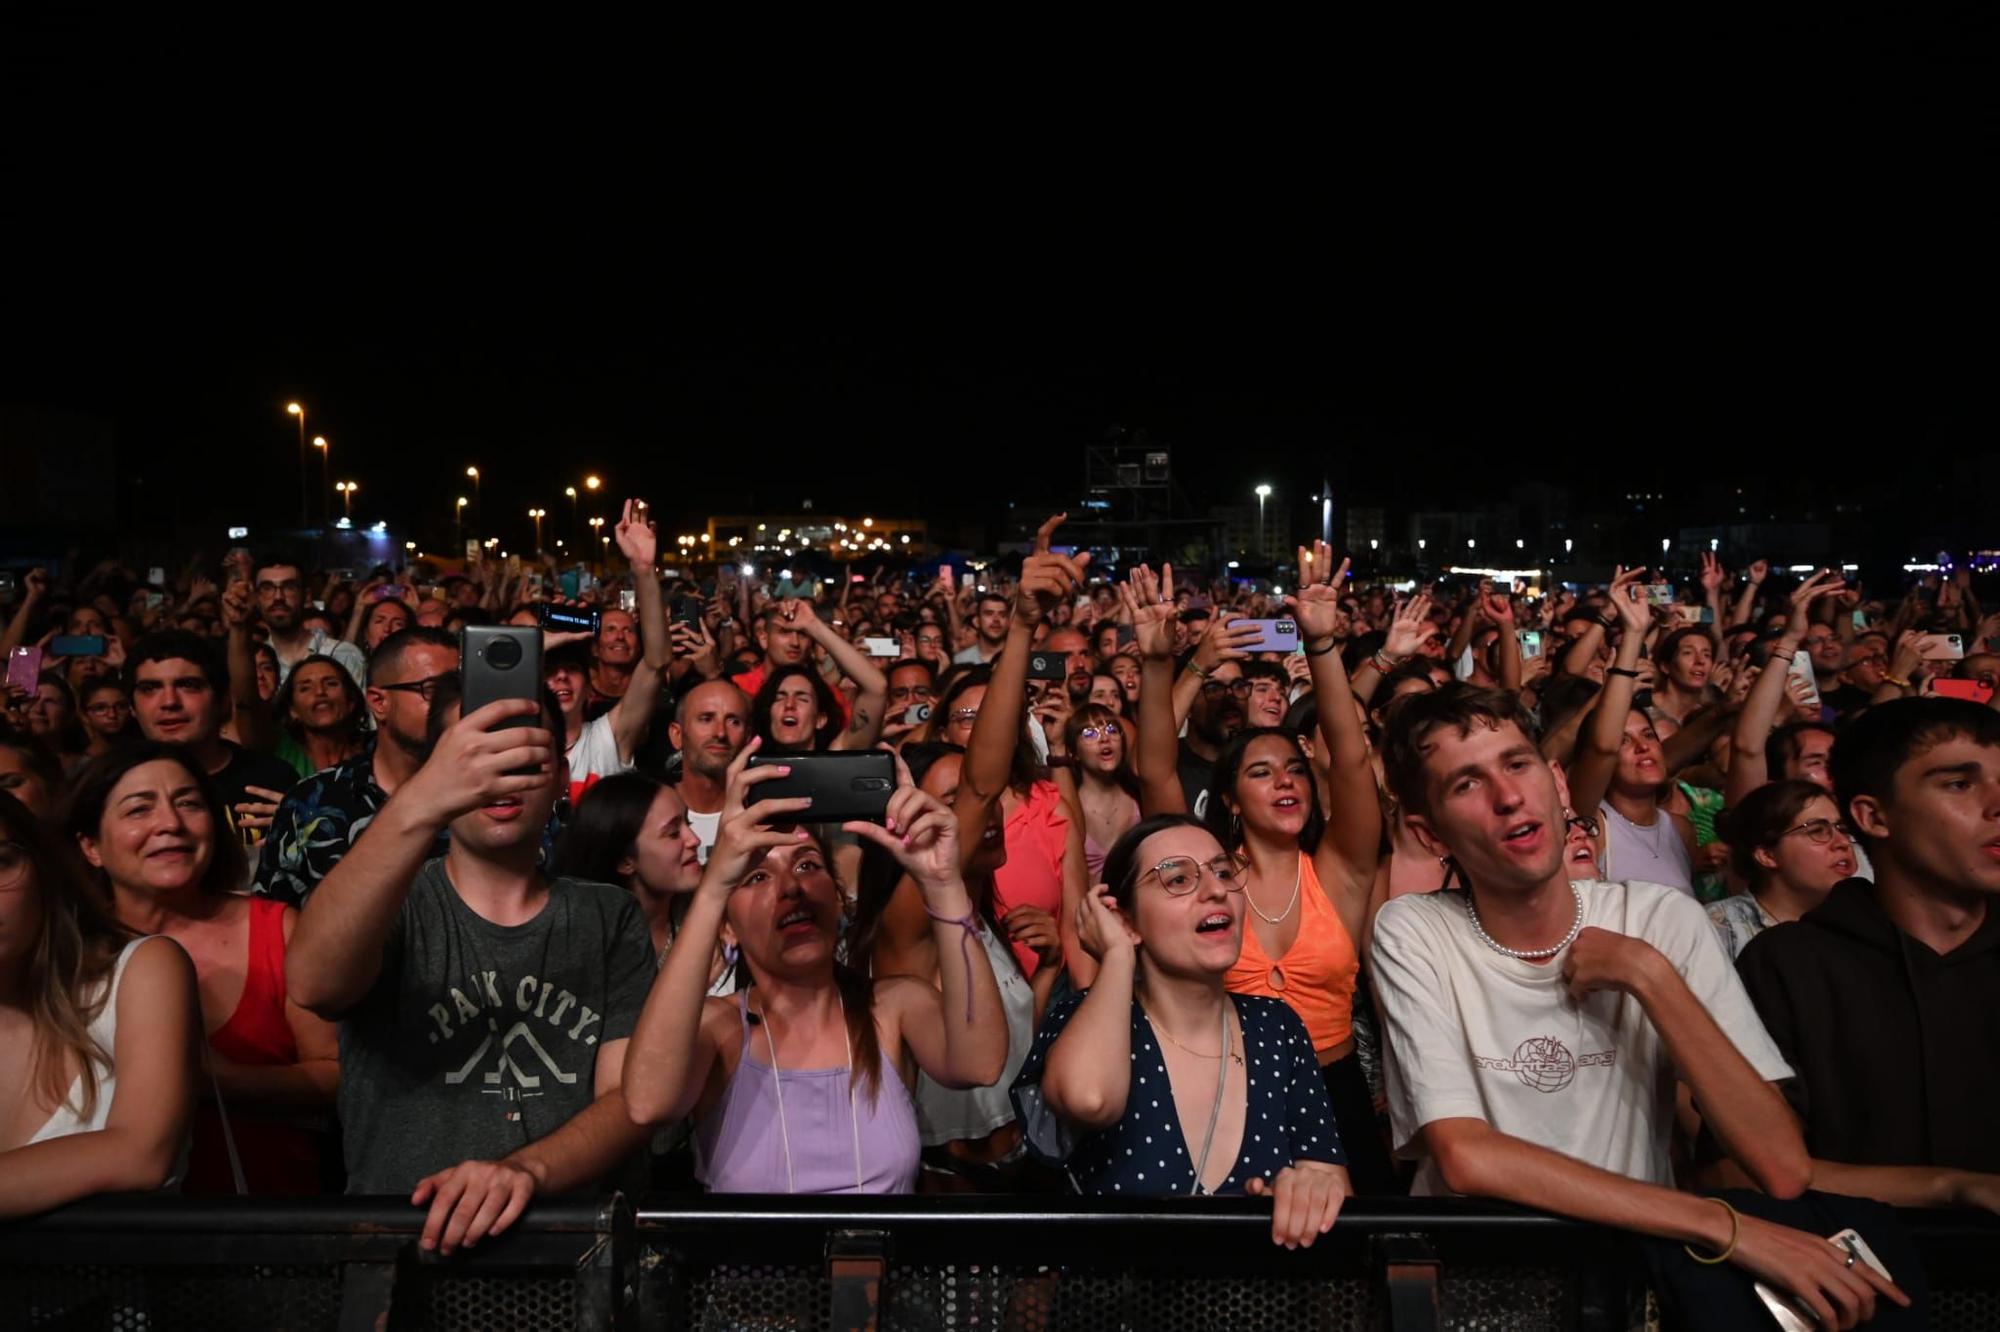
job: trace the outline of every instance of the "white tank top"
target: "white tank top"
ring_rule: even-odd
[[[116,1068],[109,1060],[100,1060],[98,1066],[98,1093],[92,1114],[86,1119],[76,1112],[84,1099],[81,1073],[72,1084],[64,1101],[28,1142],[35,1143],[105,1129],[116,1091]],[[108,994],[87,1031],[107,1056],[115,1051],[119,987],[127,965],[137,948],[159,936],[147,936],[131,941],[122,949],[108,981]],[[177,1190],[186,1170],[188,1142],[184,1139],[175,1168],[162,1188]]]
[[[955,1140],[984,1138],[1016,1118],[1010,1094],[1014,1078],[1024,1064],[1034,1040],[1034,996],[1032,986],[1022,974],[1009,946],[996,938],[991,928],[981,919],[977,939],[986,952],[999,989],[1003,1012],[1009,1031],[1009,1050],[1002,1076],[990,1087],[955,1089],[943,1087],[920,1073],[915,1093],[922,1144],[928,1147]],[[956,942],[945,942],[940,947],[956,947]]]
[[[1606,827],[1606,863],[1603,878],[1608,881],[1640,881],[1672,887],[1692,895],[1694,890],[1692,861],[1670,812],[1657,808],[1655,822],[1649,826],[1637,826],[1620,815],[1607,800],[1598,806]]]

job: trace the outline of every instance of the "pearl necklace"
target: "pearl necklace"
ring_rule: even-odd
[[[1525,960],[1548,958],[1560,953],[1572,943],[1583,928],[1585,916],[1585,902],[1581,891],[1572,881],[1571,886],[1576,904],[1575,919],[1569,931],[1558,944],[1538,949],[1517,949],[1500,945],[1484,930],[1469,890],[1466,899],[1469,920],[1475,936],[1490,949],[1505,956]]]
[[[1253,897],[1245,887],[1244,896],[1253,911],[1268,924],[1276,925],[1282,923],[1289,915],[1298,902],[1302,877],[1303,854],[1295,863],[1295,879],[1290,898],[1285,908],[1275,916],[1264,913],[1257,905]]]

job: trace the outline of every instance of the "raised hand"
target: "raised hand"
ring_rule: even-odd
[[[251,584],[247,581],[231,581],[222,594],[219,602],[221,617],[226,628],[232,631],[247,631],[257,618],[257,609]]]
[[[756,785],[790,774],[790,767],[782,764],[750,768],[749,759],[761,747],[761,737],[751,737],[727,769],[723,807],[719,817],[716,840],[697,891],[725,895],[741,882],[771,849],[798,844],[808,838],[804,828],[774,829],[768,825],[786,815],[801,815],[810,808],[810,797],[794,797],[751,802],[747,798]]]
[[[507,797],[522,795],[552,780],[548,767],[555,759],[555,737],[535,721],[523,726],[492,729],[510,718],[537,719],[541,706],[534,699],[498,699],[465,716],[445,730],[422,767],[398,791],[410,793],[411,804],[429,824],[442,827],[455,818]]]
[[[1131,953],[1139,941],[1111,899],[1109,887],[1098,883],[1090,888],[1079,903],[1077,929],[1080,944],[1093,959],[1101,962],[1110,955],[1121,952]]]
[[[1043,909],[1028,905],[1019,905],[1010,910],[1001,922],[1011,942],[1032,948],[1043,966],[1058,967],[1064,961],[1063,944],[1054,917]]]
[[[614,529],[614,539],[619,549],[625,556],[634,571],[644,569],[650,572],[654,569],[657,552],[657,533],[652,522],[634,500],[627,499],[623,505],[620,519]]]
[[[898,787],[889,800],[884,824],[853,820],[842,825],[843,830],[878,845],[890,853],[917,884],[928,904],[936,905],[944,898],[948,907],[959,906],[950,899],[964,894],[960,857],[959,832],[956,816],[942,801],[916,787],[900,754],[890,751],[895,763]]]
[[[1142,658],[1169,659],[1174,653],[1173,627],[1176,615],[1173,596],[1172,564],[1164,564],[1160,575],[1155,575],[1148,565],[1138,565],[1129,570],[1126,581],[1114,586],[1120,605],[1119,620],[1134,625],[1136,637],[1134,646]]]
[[[1648,571],[1647,567],[1642,566],[1629,570],[1617,566],[1609,590],[1611,603],[1623,629],[1628,633],[1645,634],[1651,627],[1653,620],[1652,609],[1645,601],[1639,584]]]
[[[1210,672],[1225,661],[1240,661],[1249,659],[1248,646],[1261,636],[1261,631],[1234,612],[1215,612],[1195,647],[1192,662],[1204,672]]]
[[[1511,594],[1505,591],[1487,591],[1482,594],[1479,603],[1480,609],[1487,620],[1502,630],[1511,632],[1515,624],[1515,614]]]
[[[1420,592],[1397,606],[1388,629],[1383,650],[1386,656],[1400,660],[1414,656],[1433,633],[1433,627],[1429,618],[1432,607],[1431,599],[1424,592]]]
[[[1058,603],[1074,598],[1083,584],[1084,572],[1091,558],[1088,551],[1072,556],[1060,556],[1043,549],[1025,559],[1021,578],[1012,601],[1014,622],[1033,628]],[[1037,537],[1038,546],[1046,547],[1046,537],[1061,520],[1060,515],[1044,523]]]
[[[1330,546],[1317,540],[1310,550],[1302,546],[1296,549],[1301,582],[1296,596],[1285,596],[1284,601],[1298,622],[1302,640],[1309,641],[1330,638],[1343,641],[1348,633],[1348,618],[1340,605],[1350,561],[1343,560],[1335,567]]]
[[[1710,552],[1702,552],[1702,569],[1699,577],[1701,585],[1706,591],[1718,591],[1726,580],[1727,576],[1716,555]]]
[[[1812,603],[1821,597],[1839,593],[1845,586],[1844,579],[1836,572],[1822,569],[1801,582],[1791,593],[1786,626],[1782,633],[1780,641],[1786,648],[1795,650],[1805,637],[1808,627],[1808,616]]]

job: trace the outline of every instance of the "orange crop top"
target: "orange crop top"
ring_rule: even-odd
[[[1228,992],[1277,998],[1292,1007],[1304,1022],[1316,1051],[1324,1052],[1350,1040],[1353,998],[1358,972],[1358,955],[1346,928],[1322,889],[1311,857],[1301,851],[1299,906],[1302,914],[1297,935],[1283,958],[1274,961],[1266,954],[1246,918],[1242,951],[1224,980]]]

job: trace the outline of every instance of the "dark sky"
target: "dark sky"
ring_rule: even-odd
[[[334,59],[279,77],[253,59],[211,82],[152,63],[104,99],[88,30],[13,45],[20,135],[4,179],[19,206],[0,339],[0,402],[64,406],[115,421],[126,462],[172,490],[296,509],[295,443],[281,405],[302,398],[371,509],[445,526],[467,462],[482,466],[491,513],[559,508],[562,485],[594,467],[680,519],[755,502],[973,513],[1072,491],[1085,445],[1114,425],[1148,428],[1196,497],[1231,497],[1264,478],[1303,496],[1325,460],[1364,497],[1539,477],[1607,489],[1713,467],[1868,484],[1868,467],[1990,447],[1991,237],[1979,236],[1993,118],[1977,73],[1994,55],[1989,18],[1950,10],[1899,27],[1845,20],[1709,33],[1571,32],[1509,52],[1465,34],[1402,34],[1380,82],[1361,83],[1375,48],[1334,34],[1319,86],[1251,65],[1117,67],[1090,117],[1070,121],[1023,82],[1006,105],[898,104],[883,85],[779,109],[744,86],[704,99],[678,50],[651,85],[622,84],[584,108],[595,71],[569,62],[558,85],[486,71],[468,100],[402,55],[398,81]]]

